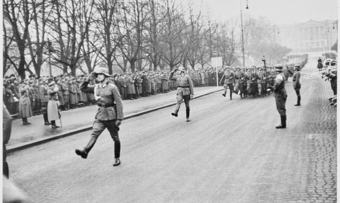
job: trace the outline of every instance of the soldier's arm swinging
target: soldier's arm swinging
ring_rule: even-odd
[[[174,74],[177,70],[178,69],[174,69],[174,70],[170,72],[169,80],[176,80],[176,77],[175,79]]]
[[[188,80],[190,89],[190,93],[193,97],[194,94],[193,85],[193,83],[190,77],[188,77]]]
[[[113,86],[112,91],[112,92],[116,108],[117,120],[119,121],[123,120],[124,117],[123,112],[123,106],[121,97],[119,92],[116,86],[112,84],[109,84]]]

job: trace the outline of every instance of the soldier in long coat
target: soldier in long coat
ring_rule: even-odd
[[[82,149],[76,149],[75,153],[85,159],[87,158],[88,154],[95,144],[97,139],[103,131],[107,128],[114,142],[114,150],[115,162],[112,166],[117,166],[121,164],[120,157],[121,145],[118,133],[120,125],[123,119],[123,109],[122,100],[120,96],[119,92],[117,88],[113,83],[108,80],[109,75],[105,67],[98,67],[89,77],[81,86],[81,90],[87,92],[94,92],[97,103],[99,107],[95,117],[95,121],[93,125],[92,133],[89,141],[87,145]],[[89,81],[95,78],[99,83],[93,88],[88,87]]]
[[[184,101],[186,108],[186,121],[189,122],[190,112],[189,100],[193,97],[194,93],[193,87],[193,83],[189,75],[186,74],[184,68],[182,67],[177,68],[179,69],[175,69],[170,73],[169,80],[176,80],[178,85],[177,92],[177,104],[174,111],[174,112],[170,114],[176,117],[177,118],[181,103]],[[176,71],[179,71],[180,73],[177,77],[173,76]]]
[[[28,95],[29,94],[28,91],[30,91],[26,88],[25,88],[21,90],[21,96],[19,100],[19,115],[22,119],[23,125],[27,125],[32,124],[28,122],[27,118],[32,117],[33,113],[32,112],[32,108],[30,99]]]
[[[46,125],[50,125],[49,120],[48,122],[47,110],[47,106],[49,98],[48,92],[48,88],[47,83],[48,82],[44,81],[39,85],[39,92],[41,100],[41,112],[43,116],[45,126]]]
[[[66,110],[70,109],[70,96],[69,87],[68,80],[65,76],[65,79],[64,77],[61,83],[63,93],[64,103],[64,110]]]
[[[73,81],[73,80],[72,78],[69,82],[69,86],[70,98],[70,104],[71,108],[75,108],[77,103],[78,103],[77,98],[77,90],[75,85]]]
[[[64,109],[65,109],[65,102],[63,92],[64,92],[63,87],[61,80],[62,79],[58,79],[57,83],[56,84],[57,88],[58,86],[58,93],[57,91],[58,98],[60,105],[61,108]]]
[[[275,127],[278,129],[285,128],[286,128],[286,108],[285,106],[287,98],[287,94],[285,88],[285,77],[283,71],[283,67],[281,66],[277,66],[276,69],[277,73],[278,73],[275,78],[274,87],[273,87],[276,104],[277,109],[280,115],[281,123],[281,125]]]
[[[294,72],[292,80],[293,80],[293,86],[297,96],[297,104],[294,105],[296,106],[300,106],[301,104],[301,98],[300,91],[301,87],[300,78],[300,66],[296,66],[295,68],[295,72]]]

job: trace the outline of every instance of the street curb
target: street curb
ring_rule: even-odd
[[[67,131],[61,134],[44,138],[41,138],[33,141],[15,145],[7,148],[7,153],[11,153],[25,149],[31,147],[42,144],[47,142],[65,137],[76,134],[82,132],[87,131],[92,129],[92,124],[91,126],[85,127],[75,128],[77,129]],[[176,102],[172,102],[168,104],[167,104],[157,107],[129,115],[124,118],[124,120],[125,120],[143,115],[149,113],[162,109],[172,106],[176,105]],[[215,90],[195,97],[192,99],[195,99],[212,94],[223,90],[223,88]]]

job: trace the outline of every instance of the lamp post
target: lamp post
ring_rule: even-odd
[[[242,0],[240,0],[240,14],[241,20],[240,18],[241,22],[241,34],[242,50],[242,63],[244,68],[245,66],[245,55],[244,40],[244,33],[243,18],[243,14],[242,9],[243,11],[242,7],[243,9],[242,4]],[[246,9],[249,9],[248,2],[248,0],[247,1]]]

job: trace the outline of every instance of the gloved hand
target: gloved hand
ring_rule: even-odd
[[[115,124],[118,128],[120,126],[122,121],[120,120],[116,120],[115,123]]]

